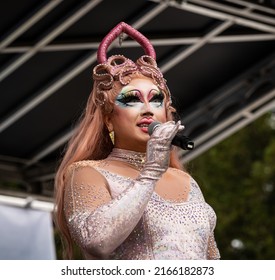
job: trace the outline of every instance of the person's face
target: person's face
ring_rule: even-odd
[[[116,98],[113,112],[107,119],[106,123],[109,129],[114,131],[115,137],[115,147],[120,148],[144,152],[146,149],[146,144],[150,137],[148,133],[148,126],[152,121],[167,122],[166,109],[166,103],[167,101],[164,95],[158,87],[148,78],[133,78],[129,84],[121,89]]]

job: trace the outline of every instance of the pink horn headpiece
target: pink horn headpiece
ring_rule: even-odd
[[[113,41],[117,38],[118,38],[120,34],[124,32],[125,33],[138,42],[143,48],[146,54],[146,55],[150,56],[154,59],[156,59],[156,56],[155,51],[152,45],[148,39],[138,31],[129,25],[124,22],[121,22],[111,30],[104,38],[100,44],[98,50],[97,55],[97,59],[99,63],[105,63],[107,60],[107,52],[108,48]]]
[[[95,83],[96,91],[93,97],[96,104],[103,106],[106,111],[110,111],[111,107],[107,108],[110,103],[105,101],[110,100],[111,93],[114,86],[115,82],[119,82],[123,86],[127,85],[131,80],[131,75],[136,72],[138,72],[152,79],[159,88],[165,92],[171,104],[171,96],[165,80],[155,60],[156,56],[154,48],[148,39],[138,31],[124,22],[121,22],[110,31],[103,39],[99,46],[97,54],[97,59],[99,64],[94,67],[93,72],[93,78]],[[128,58],[122,55],[113,55],[107,58],[107,52],[108,48],[113,41],[120,36],[123,32],[127,34],[141,45],[145,51],[145,55],[142,56],[135,62]]]

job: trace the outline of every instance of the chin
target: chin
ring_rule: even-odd
[[[134,144],[132,145],[136,148],[139,148],[139,150],[143,150],[146,151],[147,143],[150,138],[150,136],[148,135],[143,136],[145,135],[141,136],[140,136],[136,138],[131,138],[133,139],[129,140],[129,143]]]
[[[144,134],[141,136],[141,141],[143,141],[147,143],[150,138],[149,134],[142,133]]]

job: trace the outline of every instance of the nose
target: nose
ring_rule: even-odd
[[[154,114],[152,108],[153,107],[151,107],[149,102],[145,102],[142,108],[140,113],[142,117],[143,116],[153,116]]]

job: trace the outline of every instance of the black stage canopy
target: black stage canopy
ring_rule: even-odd
[[[184,1],[108,0],[58,0],[52,1],[30,0],[2,1],[0,5],[0,134],[0,193],[7,194],[13,185],[20,185],[22,192],[11,194],[25,196],[36,195],[46,199],[52,198],[53,180],[57,163],[67,141],[72,133],[72,128],[84,107],[92,86],[91,73],[96,61],[96,52],[99,42],[116,24],[123,21],[133,26],[150,39],[156,50],[158,63],[167,80],[174,99],[174,104],[186,128],[186,134],[194,139],[196,148],[192,151],[182,152],[181,156],[183,161],[189,161],[265,113],[275,109],[275,1],[246,1],[238,0],[216,1],[188,0]],[[120,48],[118,42],[110,47],[108,55],[119,53],[134,59],[143,54],[142,49],[131,39],[125,38]]]

